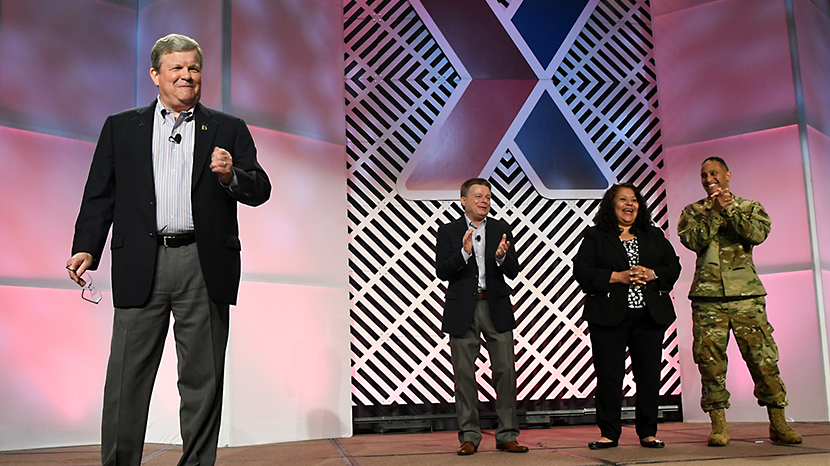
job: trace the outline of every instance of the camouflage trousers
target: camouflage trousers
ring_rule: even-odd
[[[692,299],[693,338],[693,355],[701,376],[702,391],[701,406],[704,412],[725,408],[729,408],[729,392],[726,388],[727,356],[727,346],[731,329],[754,383],[754,394],[760,406],[787,407],[786,387],[780,377],[778,365],[779,355],[778,349],[772,335],[773,328],[768,321],[765,309],[765,298],[761,296],[741,299]]]

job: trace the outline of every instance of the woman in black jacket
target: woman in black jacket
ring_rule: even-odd
[[[596,399],[597,422],[603,438],[589,444],[590,449],[616,448],[621,434],[621,409],[626,347],[631,355],[633,374],[637,385],[636,430],[642,447],[661,448],[666,444],[656,438],[663,338],[668,325],[676,319],[670,292],[680,273],[679,259],[663,232],[652,224],[650,210],[638,189],[631,183],[615,184],[606,191],[594,220],[595,226],[586,228],[582,243],[574,261],[574,277],[586,294],[583,318],[588,322],[595,373],[597,378]]]

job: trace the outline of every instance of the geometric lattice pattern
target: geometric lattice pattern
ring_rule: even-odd
[[[352,0],[344,2],[345,78],[348,141],[347,164],[353,406],[387,414],[433,411],[451,412],[453,386],[448,339],[439,331],[445,285],[435,277],[434,254],[437,226],[462,214],[458,201],[408,201],[396,195],[397,178],[456,87],[460,79],[413,8],[404,0]],[[580,318],[583,296],[572,276],[571,265],[585,227],[591,224],[599,200],[548,199],[540,196],[509,151],[505,153],[489,181],[494,185],[492,214],[511,223],[523,271],[511,284],[518,326],[515,332],[519,403],[525,409],[545,408],[565,402],[590,404],[595,384],[586,324]],[[667,226],[660,137],[648,1],[644,0],[601,1],[553,76],[553,83],[618,180],[638,184],[652,208],[655,222],[665,230]],[[673,326],[665,338],[662,394],[679,394],[680,386],[676,334]],[[487,355],[484,351],[479,359],[480,400],[493,400]],[[631,397],[635,387],[629,370],[623,393]]]

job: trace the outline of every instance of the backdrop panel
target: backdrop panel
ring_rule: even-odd
[[[136,15],[135,8],[100,0],[81,0],[56,2],[48,0],[0,1],[0,84],[0,125],[69,136],[84,140],[96,140],[105,116],[133,105],[135,88],[135,64],[134,51]]]
[[[828,362],[824,288],[820,266],[821,244],[826,241],[826,202],[823,198],[825,143],[811,124],[825,126],[826,110],[822,106],[827,94],[822,75],[827,67],[826,27],[828,2],[801,0],[747,2],[743,0],[721,0],[709,2],[686,2],[658,1],[655,10],[662,13],[655,17],[656,56],[665,135],[667,180],[671,187],[668,196],[674,244],[680,248],[676,235],[676,221],[684,205],[704,196],[699,177],[700,163],[710,155],[724,156],[733,174],[730,187],[737,195],[761,201],[774,222],[769,238],[754,253],[757,269],[766,281],[783,279],[789,286],[774,286],[780,296],[768,284],[768,301],[777,300],[786,311],[777,315],[769,308],[773,326],[801,325],[800,331],[777,332],[776,340],[783,355],[789,347],[814,347],[820,360],[813,360],[813,354],[805,355],[806,366],[792,360],[785,370],[786,358],[782,357],[782,371],[791,388],[788,415],[801,412],[808,419],[825,419],[830,401],[827,386],[830,369]],[[733,407],[727,415],[731,420],[763,420],[764,412],[750,408],[755,402],[750,390],[732,390]],[[699,387],[692,387],[684,377],[684,418],[692,420],[706,420],[701,411],[693,406]],[[680,287],[688,288],[694,265],[694,255],[685,252],[681,257],[683,268]],[[681,336],[691,331],[690,319],[682,318],[677,322]],[[680,357],[684,374],[695,373],[692,360]],[[687,342],[681,339],[681,355],[684,351]]]
[[[100,441],[100,420],[106,362],[109,352],[109,340],[112,317],[105,306],[111,307],[111,301],[107,295],[99,306],[94,306],[81,299],[79,288],[68,290],[43,288],[34,286],[0,286],[0,356],[0,371],[4,374],[0,381],[0,450],[34,448],[46,445],[95,444]]]
[[[171,33],[177,33],[187,35],[198,42],[204,57],[202,72],[202,92],[201,103],[211,108],[222,109],[223,64],[223,37],[221,33],[223,25],[222,8],[223,0],[157,0],[147,2],[145,7],[140,9],[139,13],[136,46],[136,106],[147,105],[158,96],[158,89],[150,78],[150,54],[152,47],[157,39]]]
[[[793,124],[797,121],[784,0],[719,0],[657,16],[654,20],[654,35],[656,43],[655,57],[659,71],[659,91],[664,132],[663,144],[668,147]],[[659,0],[655,3],[676,3]]]
[[[345,131],[342,101],[342,2],[335,0],[276,1],[270,0],[235,0],[231,2],[231,43],[232,53],[230,86],[231,98],[230,110],[255,125],[342,145]]]
[[[349,357],[342,347],[348,336],[348,315],[342,311],[348,303],[345,285],[339,288],[269,283],[243,282],[239,305],[235,308],[232,323],[229,378],[232,382],[225,425],[229,445],[243,445],[350,436],[351,430],[349,399],[350,395]],[[345,262],[338,268],[345,269]]]
[[[238,110],[248,121],[259,151],[259,160],[274,181],[271,200],[260,208],[239,207],[242,250],[242,281],[239,306],[234,307],[220,446],[251,442],[261,443],[350,435],[346,200],[341,1],[282,0],[267,2],[248,0],[127,1],[79,0],[57,2],[3,0],[0,9],[0,163],[16,172],[0,189],[6,200],[1,209],[0,239],[8,246],[0,259],[0,370],[0,450],[99,443],[101,399],[112,317],[108,247],[93,278],[105,297],[99,306],[82,301],[78,287],[67,278],[64,266],[69,255],[74,223],[96,140],[107,115],[154,100],[158,93],[149,76],[149,52],[155,39],[172,32],[186,33],[199,41],[205,54],[203,104],[222,110]],[[175,351],[169,340],[152,401],[147,440],[178,443],[178,402]],[[321,356],[328,379],[275,372],[292,390],[312,397],[300,401],[259,382],[258,371],[270,371],[269,363],[284,361],[288,349]],[[309,34],[300,42],[277,34],[241,35],[235,43],[235,27],[260,32],[267,25]],[[257,345],[235,353],[235,345],[251,343],[234,325],[237,316],[243,329],[260,338]],[[252,122],[258,114],[244,106],[254,101],[273,116]],[[273,413],[280,428],[258,424],[262,413]],[[247,89],[264,90],[258,95],[231,93],[233,82]],[[275,92],[288,88],[291,106]],[[281,55],[277,66],[271,66],[276,50]],[[273,336],[282,329],[291,339]],[[233,390],[245,391],[242,399]]]
[[[546,183],[550,175],[578,158],[612,181],[630,181],[640,186],[653,208],[656,222],[667,229],[660,132],[656,94],[649,7],[647,1],[585,2],[565,21],[546,1],[454,2],[455,10],[440,2],[377,1],[345,2],[346,84],[347,101],[350,299],[352,316],[352,399],[357,423],[377,415],[454,414],[452,374],[447,338],[439,331],[445,285],[434,276],[434,244],[438,225],[460,216],[458,179],[481,175],[493,184],[493,214],[512,223],[523,270],[510,284],[518,323],[515,338],[521,411],[592,407],[595,382],[585,323],[580,319],[583,295],[572,277],[571,264],[585,227],[591,225],[602,189],[581,180],[565,194]],[[681,392],[674,326],[666,334],[662,394],[672,396]],[[478,363],[479,397],[489,408],[493,399],[487,354],[483,351]],[[482,126],[498,132],[488,152],[477,151],[475,138],[451,138]],[[494,104],[529,81],[531,86],[518,110]],[[485,33],[498,39],[486,54],[474,53],[477,38]],[[526,71],[518,77],[498,65],[506,60],[525,64]],[[569,144],[557,144],[546,140],[550,133],[571,135]],[[458,35],[455,28],[468,29],[467,19],[488,29]],[[635,389],[630,372],[625,381],[624,396],[633,397]],[[446,138],[434,129],[446,123],[456,128]],[[424,160],[447,169],[416,171]],[[487,86],[475,88],[484,77],[492,78]],[[507,119],[505,125],[489,117]]]
[[[806,118],[806,124],[815,128],[826,135],[830,135],[830,86],[826,85],[830,74],[830,1],[824,0],[793,0],[795,27],[797,36],[799,60],[804,94],[804,103]],[[819,4],[825,7],[820,9]]]

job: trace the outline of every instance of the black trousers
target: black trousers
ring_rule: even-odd
[[[628,308],[623,322],[614,326],[606,326],[589,323],[589,329],[592,348],[593,362],[597,379],[596,398],[597,422],[602,436],[612,440],[618,440],[621,435],[622,386],[625,375],[626,347],[631,357],[633,374],[636,384],[636,431],[640,439],[656,435],[657,429],[662,351],[662,347],[666,326],[655,322],[646,308]]]

